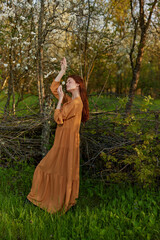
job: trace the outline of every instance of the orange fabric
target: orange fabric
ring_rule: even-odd
[[[80,96],[74,99],[72,99],[67,93],[65,97],[66,100],[61,109],[55,109],[54,115],[54,119],[57,124],[55,135],[54,144],[50,150],[37,166],[34,172],[31,190],[27,197],[32,203],[49,212],[54,213],[58,211],[65,213],[70,207],[76,204],[76,199],[79,195],[79,161],[80,157],[79,142],[79,132],[81,120],[82,111],[83,107],[83,103]],[[60,84],[61,83],[54,80],[51,85],[50,88],[55,97],[58,99],[59,97],[57,89]]]

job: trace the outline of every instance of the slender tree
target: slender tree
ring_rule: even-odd
[[[145,5],[144,0],[138,0],[140,4],[133,4],[134,0],[130,0],[130,4],[131,12],[132,17],[134,26],[134,33],[133,38],[132,47],[130,51],[130,61],[132,69],[132,78],[130,86],[129,95],[128,94],[129,99],[126,105],[126,114],[129,114],[131,111],[131,109],[135,93],[139,79],[141,66],[142,61],[146,42],[147,35],[147,31],[150,25],[152,16],[158,0],[155,0],[151,3],[148,5],[150,6],[148,18],[146,18],[145,10],[144,10],[146,6]],[[138,44],[138,50],[137,52],[135,62],[133,56],[135,53],[135,47],[136,49],[138,30],[139,30],[138,26],[140,26],[140,38]],[[137,5],[138,5],[139,9],[139,13],[137,17],[136,18],[135,12],[137,9]]]

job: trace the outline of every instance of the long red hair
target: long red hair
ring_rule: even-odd
[[[85,123],[89,118],[89,108],[88,97],[86,88],[83,80],[80,76],[75,75],[71,75],[67,77],[70,78],[68,77],[72,78],[76,81],[75,82],[79,84],[79,89],[81,98],[83,103],[83,107],[82,114],[81,122]]]

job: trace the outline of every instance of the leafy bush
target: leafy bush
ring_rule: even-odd
[[[90,174],[94,176],[100,174],[105,181],[112,182],[124,182],[122,181],[136,182],[145,186],[158,184],[160,173],[159,157],[160,155],[160,136],[158,126],[156,115],[160,113],[153,111],[148,111],[148,107],[152,104],[152,98],[150,97],[145,97],[144,101],[141,105],[140,111],[134,111],[129,115],[125,116],[124,108],[127,99],[119,99],[119,106],[114,114],[107,113],[104,115],[95,116],[90,124],[83,133],[86,139],[90,139],[87,141],[88,147],[86,152],[90,149],[89,153],[92,161],[88,161],[90,164],[90,169],[95,170]]]

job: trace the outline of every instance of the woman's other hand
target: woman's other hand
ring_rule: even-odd
[[[59,95],[59,99],[61,99],[62,100],[64,96],[64,93],[62,89],[62,85],[59,85],[58,89],[57,90],[57,91]]]

